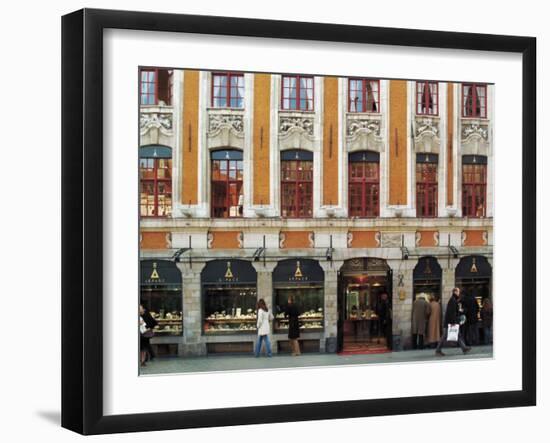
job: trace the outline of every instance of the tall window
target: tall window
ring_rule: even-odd
[[[462,215],[466,217],[486,217],[486,199],[487,177],[487,157],[483,156],[469,155],[463,156],[462,175]]]
[[[349,79],[348,96],[348,108],[349,112],[371,112],[378,113],[380,110],[379,105],[380,101],[379,90],[379,80],[365,79]]]
[[[417,154],[416,171],[416,197],[417,217],[437,217],[438,193],[438,156],[433,154]]]
[[[244,108],[244,75],[241,73],[212,73],[212,106],[219,108]]]
[[[237,150],[222,150],[212,152],[211,159],[211,193],[212,217],[218,218],[239,217],[243,216],[243,156],[241,151]]]
[[[379,154],[375,152],[365,151],[349,154],[349,217],[377,217],[379,214],[380,177],[379,170]]]
[[[171,70],[152,68],[140,69],[140,101],[141,105],[171,105],[172,89],[173,78]]]
[[[298,75],[290,76],[286,75],[282,77],[282,101],[281,105],[283,110],[313,111],[314,85],[314,79],[310,76],[302,76]]]
[[[140,215],[143,217],[167,217],[171,215],[172,211],[172,171],[171,148],[163,146],[152,145],[140,148]]]
[[[487,118],[487,85],[483,84],[470,83],[462,84],[463,110],[463,117],[472,117]]]
[[[313,203],[313,155],[310,151],[293,150],[281,152],[281,209],[282,217],[293,218],[301,218],[312,217]]]
[[[417,115],[438,115],[438,82],[433,82],[424,81],[416,83],[417,99]]]

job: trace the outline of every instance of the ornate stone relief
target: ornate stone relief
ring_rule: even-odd
[[[285,244],[286,236],[284,232],[280,232],[279,235],[279,248],[283,249]]]
[[[241,231],[237,233],[237,237],[238,245],[239,248],[243,248],[244,246],[244,236],[242,231]]]
[[[415,118],[414,137],[415,151],[419,152],[434,153],[439,153],[440,139],[440,127],[438,118],[430,117]]]
[[[348,151],[369,150],[380,152],[384,151],[384,146],[382,134],[381,122],[380,118],[376,118],[372,116],[357,116],[348,114],[346,118],[346,139]]]
[[[172,248],[172,235],[169,231],[167,234],[166,232],[165,238],[166,244],[166,248],[168,249]]]
[[[297,130],[301,132],[306,132],[308,135],[313,136],[314,125],[313,118],[311,117],[281,116],[279,122],[279,135],[284,135],[291,131]]]
[[[212,232],[208,232],[207,235],[207,248],[210,249],[212,248],[212,244],[214,239],[214,236]]]
[[[353,232],[349,231],[348,230],[347,237],[347,247],[350,248],[352,247],[353,241]]]
[[[173,121],[173,117],[172,112],[140,112],[140,131],[142,135],[148,132],[151,128],[155,128],[163,130],[167,132],[171,133],[172,129]]]
[[[208,128],[209,136],[216,136],[222,129],[226,128],[232,130],[238,134],[244,132],[243,115],[237,114],[209,114],[209,126]]]
[[[381,236],[381,244],[383,248],[400,247],[401,247],[401,234],[397,233],[382,233]]]
[[[312,230],[308,235],[309,245],[309,247],[314,248],[315,246],[315,234]]]
[[[487,122],[467,119],[462,119],[460,132],[461,138],[461,153],[464,155],[484,155],[488,156],[490,154],[489,150],[490,146],[489,139],[489,126]]]

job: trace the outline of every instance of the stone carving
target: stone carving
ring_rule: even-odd
[[[488,231],[483,231],[482,235],[483,245],[488,245]]]
[[[290,116],[281,116],[279,123],[279,134],[282,135],[286,134],[291,131],[296,129],[305,131],[308,135],[313,136],[314,127],[313,118],[311,117],[306,117],[298,116],[300,117]]]
[[[350,248],[352,247],[353,241],[353,232],[349,231],[348,230],[347,237],[347,247]]]
[[[415,137],[419,137],[425,133],[428,133],[434,136],[439,136],[439,122],[434,119],[429,118],[416,119],[415,132]]]
[[[380,121],[371,119],[351,119],[347,118],[347,136],[350,138],[354,138],[359,131],[365,132],[367,135],[372,134],[380,138]]]
[[[172,235],[169,231],[167,234],[166,232],[165,238],[166,244],[166,248],[168,249],[172,248]]]
[[[461,236],[461,245],[464,246],[466,242],[467,238],[467,233],[466,231],[462,231]]]
[[[212,244],[214,239],[214,236],[212,232],[208,232],[207,235],[207,248],[210,249],[212,248]]]
[[[375,240],[377,244],[377,247],[380,247],[381,245],[381,234],[379,231],[375,233]]]
[[[467,123],[462,125],[462,131],[461,133],[463,141],[471,137],[478,137],[484,140],[488,141],[488,129],[487,125],[481,124],[476,122]]]
[[[418,247],[420,246],[421,239],[422,235],[420,231],[417,231],[415,234],[415,246]]]
[[[401,247],[401,234],[397,233],[382,233],[381,236],[381,244],[383,248],[400,247]]]
[[[315,246],[315,234],[312,230],[308,235],[309,246],[310,248],[314,248]]]
[[[285,244],[286,236],[284,232],[280,232],[279,235],[279,248],[283,249]]]
[[[223,128],[231,129],[240,134],[244,132],[244,125],[243,116],[239,114],[209,114],[209,125],[208,130],[211,136],[217,133]]]
[[[243,232],[241,231],[237,233],[237,237],[238,245],[239,248],[243,248],[244,246],[244,239]]]
[[[435,246],[439,246],[439,241],[440,237],[439,235],[439,231],[437,231],[433,233],[434,242]]]
[[[148,112],[142,112],[140,115],[140,126],[141,132],[147,132],[151,128],[160,128],[168,131],[172,131],[173,118],[172,113]]]

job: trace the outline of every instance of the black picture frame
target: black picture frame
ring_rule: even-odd
[[[62,17],[62,410],[62,426],[82,434],[95,434],[328,419],[536,405],[536,38],[526,37],[370,27],[343,25],[157,13],[83,9]],[[103,238],[103,156],[102,139],[103,31],[109,28],[324,41],[507,52],[522,54],[522,132],[523,193],[522,331],[522,389],[514,391],[315,403],[106,416],[103,412],[102,292]]]

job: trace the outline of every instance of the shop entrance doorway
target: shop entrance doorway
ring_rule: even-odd
[[[356,258],[345,261],[339,273],[338,290],[338,351],[342,353],[375,353],[388,352],[391,348],[392,327],[391,322],[392,288],[392,272],[385,260],[376,258]]]

